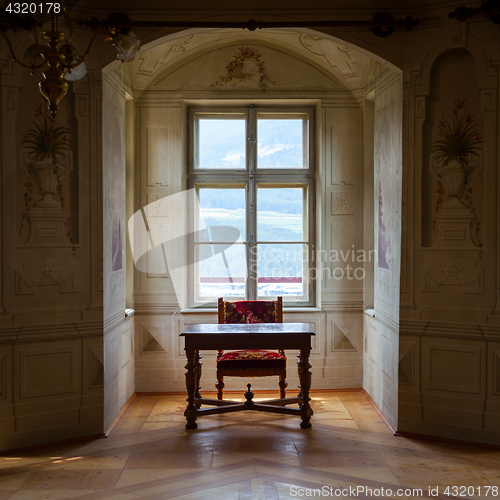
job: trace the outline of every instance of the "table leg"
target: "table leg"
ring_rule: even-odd
[[[298,368],[300,385],[302,396],[302,401],[300,407],[302,420],[300,424],[301,428],[309,428],[313,425],[311,423],[312,410],[309,402],[310,400],[309,393],[311,386],[311,376],[312,374],[310,370],[311,366],[309,359],[310,349],[302,349],[299,354]]]
[[[196,350],[196,354],[197,374],[196,385],[195,398],[200,398],[202,397],[200,392],[201,388],[200,381],[202,374],[202,365],[201,361],[202,357],[200,354],[199,350]],[[201,404],[197,404],[196,407],[200,409]]]
[[[195,398],[198,376],[198,368],[197,351],[193,350],[186,350],[187,363],[185,367],[187,371],[185,375],[186,379],[186,387],[188,395],[187,401],[188,403],[184,414],[186,418],[187,422],[185,427],[188,429],[197,429],[196,417],[197,409],[195,403]]]

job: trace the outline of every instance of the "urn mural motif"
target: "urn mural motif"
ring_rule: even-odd
[[[436,213],[433,223],[434,228],[438,230],[438,239],[437,246],[441,246],[445,228],[449,232],[452,225],[469,237],[463,239],[464,244],[472,244],[470,233],[472,224],[476,225],[476,236],[479,236],[480,223],[477,217],[470,183],[477,175],[480,170],[479,157],[483,142],[474,114],[467,110],[466,99],[457,98],[453,105],[451,117],[442,116],[438,121],[437,130],[438,139],[433,142],[431,153],[431,170],[437,180],[438,196],[436,203]]]
[[[65,201],[62,183],[72,169],[72,157],[69,148],[69,129],[64,126],[57,126],[55,121],[40,104],[34,110],[36,119],[32,121],[33,127],[23,134],[21,140],[21,166],[29,180],[25,183],[24,208],[21,218],[20,233],[25,222],[29,222],[29,236],[26,244],[31,245],[51,243],[52,244],[72,244],[69,215],[64,211]],[[32,189],[35,185],[40,198],[33,202],[34,193]],[[47,241],[49,233],[51,240]],[[51,232],[47,230],[50,226]]]

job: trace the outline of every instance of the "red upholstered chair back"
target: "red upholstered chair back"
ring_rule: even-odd
[[[242,301],[228,302],[219,297],[218,304],[218,324],[241,323],[283,323],[282,301],[282,297],[278,297],[276,301]]]
[[[226,354],[220,349],[217,353],[217,396],[219,400],[223,400],[224,376],[251,377],[270,376],[279,375],[280,398],[285,398],[287,385],[286,378],[286,358],[284,350],[280,349],[277,353],[272,351],[258,350],[246,350],[230,352]],[[276,301],[243,301],[228,302],[218,298],[218,324],[245,323],[283,323],[282,297],[278,297]]]

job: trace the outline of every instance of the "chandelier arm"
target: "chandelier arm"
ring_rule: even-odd
[[[38,38],[38,31],[37,27],[34,27],[31,31],[30,36],[34,43],[30,48],[34,46],[37,47],[41,48],[41,52],[44,52],[46,48],[46,47],[40,44]]]
[[[10,41],[8,37],[4,33],[0,31],[0,35],[6,40],[9,50],[13,59],[15,63],[24,68],[27,69],[31,70],[33,75],[35,70],[41,68],[47,64],[45,60],[40,64],[36,65],[33,62],[31,65],[27,65],[20,61],[16,56],[14,50]]]
[[[30,38],[33,40],[34,44],[39,45],[38,40],[38,31],[36,27],[32,29],[30,33]]]
[[[90,49],[94,41],[98,35],[103,34],[101,33],[96,33],[92,38],[89,43],[86,50],[84,55],[79,57],[79,59],[75,62],[69,65],[67,66],[72,69],[78,66],[87,60],[90,55]]]

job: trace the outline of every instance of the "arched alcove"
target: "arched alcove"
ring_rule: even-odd
[[[130,214],[143,209],[150,227],[164,228],[166,239],[173,226],[172,216],[159,217],[149,210],[160,205],[162,199],[188,189],[190,133],[189,111],[194,105],[210,109],[217,106],[301,106],[311,110],[314,151],[310,224],[314,226],[316,288],[310,308],[285,308],[285,321],[312,323],[316,332],[312,355],[314,388],[366,388],[395,426],[397,419],[397,372],[398,338],[401,177],[401,75],[392,65],[329,36],[308,30],[272,30],[249,34],[236,30],[189,30],[146,45],[127,68],[112,63],[103,72],[103,130],[116,119],[120,124],[129,159],[122,162],[132,168],[134,200],[128,200]],[[135,390],[139,392],[184,390],[184,353],[179,334],[187,323],[214,322],[215,312],[191,310],[187,299],[180,298],[168,272],[134,272],[135,346]],[[124,276],[110,270],[111,260],[104,253],[105,317],[113,317],[125,304]],[[229,65],[247,51],[254,51],[246,74],[227,78]],[[215,384],[214,354],[206,353],[202,389],[211,391]],[[106,171],[110,150],[104,141],[104,193],[111,193],[110,178]],[[104,249],[110,247],[106,203],[105,198]],[[391,260],[375,258],[379,243],[391,254]],[[256,389],[272,389],[274,380],[257,379]],[[375,308],[386,321],[364,315],[365,308]],[[293,368],[288,375],[289,388],[298,384]],[[111,404],[104,410],[109,420],[114,414]],[[228,389],[240,388],[229,379]],[[105,341],[105,351],[113,347]],[[365,286],[376,288],[368,293]]]
[[[464,49],[444,52],[433,64],[430,77],[431,81],[429,98],[430,108],[424,123],[423,144],[423,183],[424,187],[422,203],[423,211],[423,228],[422,238],[424,247],[432,247],[438,243],[438,235],[436,215],[447,201],[447,194],[443,185],[443,181],[437,172],[441,164],[435,157],[432,146],[443,139],[443,130],[446,123],[458,125],[459,120],[463,117],[479,135],[479,131],[484,127],[480,103],[480,92],[477,86],[477,64],[472,54]],[[482,173],[478,171],[468,179],[470,192],[468,200],[475,215],[473,226],[470,236],[470,243],[478,247],[482,246],[481,239],[481,222],[483,209],[481,205],[474,202],[482,199]]]

